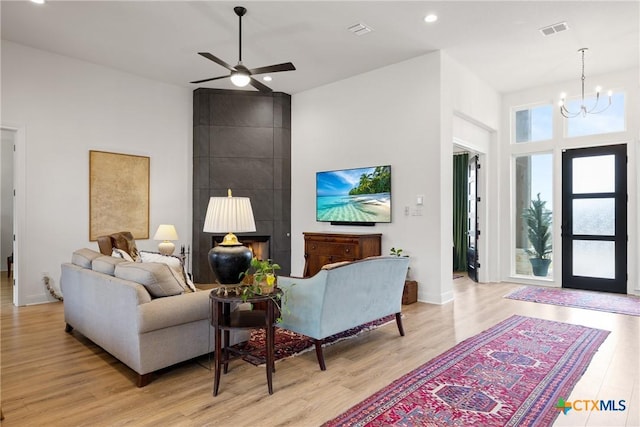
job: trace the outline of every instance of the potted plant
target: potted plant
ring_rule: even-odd
[[[403,257],[409,257],[409,255],[403,255],[403,249],[399,248],[392,247],[389,254],[390,256]],[[409,266],[407,271],[406,278],[408,280],[409,280],[410,274],[410,268]]]
[[[390,250],[390,256],[396,256],[398,257],[403,256],[408,257],[408,255],[402,255],[403,249],[399,248],[397,249],[394,247],[393,246]]]
[[[288,313],[285,306],[287,299],[287,292],[282,290],[275,292],[276,288],[276,278],[275,271],[281,269],[280,264],[274,263],[271,259],[261,260],[253,257],[249,269],[243,273],[243,286],[240,287],[240,295],[245,302],[250,298],[257,295],[268,295],[271,300],[275,303],[277,309],[278,315],[276,322],[281,322],[283,311]]]
[[[531,256],[530,260],[534,276],[546,276],[551,262],[550,255],[552,252],[551,231],[552,219],[552,212],[546,208],[546,201],[540,200],[540,193],[537,193],[537,199],[531,200],[531,206],[525,209],[522,216],[525,221],[528,228],[528,237],[531,247],[525,251]]]
[[[256,290],[259,289],[260,294],[267,294],[272,292],[275,286],[276,279],[275,270],[279,270],[281,268],[279,264],[273,263],[271,259],[264,260],[260,260],[254,257],[251,261],[250,267],[245,274],[252,277],[250,284],[257,286]],[[252,270],[254,272],[250,275],[248,272]]]

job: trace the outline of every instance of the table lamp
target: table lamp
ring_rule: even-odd
[[[222,242],[210,250],[208,256],[211,269],[220,284],[238,284],[241,280],[240,275],[248,269],[253,255],[250,249],[242,245],[233,233],[238,232],[255,232],[256,228],[250,201],[248,197],[233,197],[230,188],[227,197],[210,197],[203,228],[203,232],[214,233],[227,233]]]
[[[175,249],[175,245],[171,241],[178,240],[178,236],[174,225],[166,224],[161,224],[158,228],[155,234],[153,239],[162,241],[158,246],[158,250],[161,254],[166,255],[171,255]]]

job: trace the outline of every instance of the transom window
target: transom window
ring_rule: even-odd
[[[601,113],[595,114],[588,114],[584,117],[580,116],[565,120],[565,132],[567,137],[575,137],[593,135],[624,131],[626,129],[625,118],[625,98],[624,93],[614,93],[612,96],[612,103],[610,107]],[[581,99],[577,99],[567,102],[567,109],[570,111],[580,111]],[[589,106],[595,104],[595,96],[585,98],[585,105]],[[601,96],[599,103],[605,108],[607,101],[607,96]]]
[[[553,135],[553,106],[550,104],[517,110],[515,113],[515,143],[531,142],[551,139]]]

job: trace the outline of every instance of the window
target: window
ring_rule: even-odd
[[[575,137],[624,131],[626,127],[625,124],[625,98],[624,93],[614,93],[612,96],[612,105],[605,111],[598,114],[588,114],[584,117],[580,116],[566,120],[566,133],[567,137]],[[567,102],[567,109],[572,112],[576,112],[580,110],[581,101],[579,99]],[[592,106],[595,104],[595,96],[585,98],[585,105]],[[603,109],[608,101],[606,95],[600,99],[600,103]]]
[[[538,141],[552,139],[552,116],[553,108],[551,104],[531,108],[518,110],[515,113],[515,142],[517,143]]]
[[[544,153],[515,157],[515,166],[515,273],[521,275],[543,277],[552,277],[553,208],[552,201],[553,190],[552,186],[553,158],[551,153]]]

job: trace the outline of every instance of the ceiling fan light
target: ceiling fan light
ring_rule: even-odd
[[[250,81],[250,77],[247,73],[237,72],[232,72],[230,78],[233,84],[238,87],[245,87]]]

